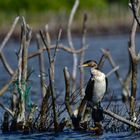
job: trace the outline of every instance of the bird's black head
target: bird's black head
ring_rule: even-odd
[[[97,62],[94,60],[88,60],[84,62],[81,66],[82,67],[91,67],[96,69],[98,66]]]

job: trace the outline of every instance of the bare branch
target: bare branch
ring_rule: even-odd
[[[8,73],[12,76],[14,72],[13,70],[7,61],[7,59],[6,59],[4,54],[1,52],[0,55],[0,57],[5,68]]]
[[[79,4],[79,0],[75,0],[75,2],[72,9],[69,17],[68,26],[67,33],[68,41],[70,48],[74,49],[74,47],[72,39],[71,31],[71,27],[73,20],[75,14]],[[73,54],[73,68],[72,77],[75,82],[75,80],[77,72],[77,62],[78,64],[77,55],[75,54]]]
[[[87,14],[84,14],[83,22],[82,33],[82,38],[81,49],[86,47],[86,35],[87,31],[86,27],[87,21]],[[82,67],[80,67],[80,88],[81,92],[80,90],[81,96],[84,96],[84,68]],[[80,64],[81,66],[84,60],[84,57],[85,53],[86,52],[82,51],[80,57]]]
[[[128,120],[112,112],[108,110],[105,109],[103,110],[104,114],[108,115],[113,118],[116,119],[121,122],[131,126],[135,128],[140,129],[140,125],[138,125],[138,124]]]
[[[56,45],[53,58],[52,61],[54,62],[56,58],[56,55],[58,51],[59,42],[61,37],[62,31],[61,27],[59,30],[59,31],[56,43]]]
[[[70,94],[70,75],[66,66],[63,71],[64,72],[65,84],[66,91],[65,98],[65,102],[66,108],[71,119],[72,115],[73,117],[73,112],[70,106],[70,98],[69,100]]]
[[[40,76],[40,81],[42,92],[43,98],[45,96],[46,92],[45,83],[46,79],[44,73],[45,75],[45,67],[44,63],[45,65],[44,60],[44,55],[41,53],[40,52],[39,58],[39,62],[40,74],[41,78]],[[42,45],[40,41],[40,37],[38,33],[37,35],[37,39],[38,49],[42,48]]]
[[[132,68],[131,86],[131,90],[130,105],[130,116],[131,120],[135,121],[135,106],[136,98],[137,82],[137,65],[139,60],[139,56],[136,53],[135,38],[137,28],[137,24],[140,22],[138,22],[136,17],[137,17],[139,11],[140,5],[140,1],[138,0],[137,1],[131,0],[132,8],[134,16],[133,19],[132,28],[131,30],[129,44],[128,49],[130,54],[131,66],[130,68]]]
[[[136,3],[140,1],[138,0],[139,1],[134,0],[130,0],[129,6],[131,9],[133,13],[133,15],[139,26],[140,26],[140,21],[138,15],[137,8],[136,10],[136,5],[139,5]]]
[[[53,118],[55,131],[59,130],[58,129],[58,117],[57,119],[58,115],[57,117],[56,104],[56,100],[54,88],[54,74],[53,76],[52,72],[53,71],[50,66],[49,72],[50,86],[51,94],[52,98],[52,102],[53,114],[54,115]]]
[[[111,71],[106,74],[106,77],[108,77],[117,70],[119,69],[119,66],[116,66],[116,67],[111,70]]]
[[[14,30],[19,19],[19,17],[16,17],[13,23],[11,28],[4,39],[1,45],[0,46],[0,53],[1,53],[7,42],[11,36]]]
[[[48,40],[46,40],[45,35],[44,37],[43,31],[40,30],[40,35],[43,42],[47,51],[49,60],[49,63],[51,63],[51,56],[50,47],[49,49],[50,43],[49,44]],[[47,30],[46,32],[48,32]]]
[[[138,125],[138,124],[128,120],[123,117],[120,116],[106,109],[103,109],[103,113],[110,116],[111,117],[121,122],[131,126],[135,128],[140,129],[140,125]],[[94,107],[92,103],[93,102],[89,102],[90,107],[94,109]]]
[[[78,54],[82,52],[83,51],[85,51],[88,47],[87,45],[85,48],[77,49],[79,50],[72,49],[68,47],[63,45],[64,44],[59,44],[58,47],[58,49],[61,49],[69,53],[74,53]],[[43,47],[41,48],[37,51],[30,54],[29,53],[28,59],[29,59],[38,55],[42,53],[47,50],[46,47]],[[56,47],[56,45],[52,45],[48,48],[51,49],[55,49]]]
[[[12,83],[16,78],[17,77],[18,69],[14,72],[14,73],[10,80],[1,88],[3,89],[0,89],[0,96],[2,96],[7,90]]]

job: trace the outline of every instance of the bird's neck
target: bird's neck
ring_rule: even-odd
[[[100,80],[98,81],[103,80],[105,79],[105,74],[99,70],[92,68],[91,69],[91,78],[95,79],[96,80]]]

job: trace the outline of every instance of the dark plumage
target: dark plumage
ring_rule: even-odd
[[[106,78],[104,73],[99,70],[98,71],[98,66],[95,60],[87,60],[89,61],[85,61],[81,66],[86,67],[91,67],[91,76],[87,84],[85,92],[85,96],[82,101],[79,108],[78,112],[78,116],[81,116],[82,118],[83,110],[83,109],[86,104],[86,103],[90,102],[90,106],[92,103],[92,108],[96,108],[92,110],[92,117],[94,121],[95,122],[99,122],[103,120],[103,113],[102,109],[100,105],[100,103],[102,100],[107,89],[108,81],[107,83],[107,78]]]

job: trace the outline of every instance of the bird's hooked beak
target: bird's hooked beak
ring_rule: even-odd
[[[89,67],[89,65],[87,64],[83,64],[78,66],[80,67],[78,68],[83,67]]]
[[[96,70],[97,66],[97,62],[94,60],[88,60],[86,61],[81,65],[78,67],[86,67],[95,68]]]

